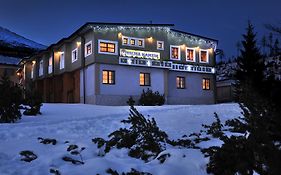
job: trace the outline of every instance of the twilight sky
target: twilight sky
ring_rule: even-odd
[[[175,24],[176,29],[213,38],[219,40],[219,48],[224,50],[226,57],[237,56],[237,49],[235,45],[245,31],[247,20],[250,19],[254,25],[259,37],[270,32],[264,28],[264,24],[268,23],[281,25],[281,15],[280,10],[281,4],[281,0],[180,0],[117,0],[1,0],[0,7],[0,25],[25,37],[45,45],[49,45],[56,42],[62,38],[68,36],[86,22],[119,22],[148,23],[151,21],[154,23],[170,23]]]

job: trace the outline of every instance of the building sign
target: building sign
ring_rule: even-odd
[[[206,73],[214,74],[215,72],[215,68],[213,67],[201,66],[186,64],[177,64],[170,61],[164,61],[154,60],[142,59],[123,57],[119,57],[119,64],[126,65],[143,66],[148,67],[165,68],[170,70],[181,71],[189,72]]]
[[[156,52],[152,52],[144,51],[136,50],[124,49],[120,49],[120,56],[125,57],[138,58],[149,59],[160,60],[160,53]]]

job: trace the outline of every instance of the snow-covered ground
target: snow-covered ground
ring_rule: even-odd
[[[19,122],[12,124],[0,124],[0,175],[45,175],[50,174],[49,168],[59,169],[62,175],[85,175],[106,174],[106,169],[111,168],[120,172],[129,172],[131,168],[141,171],[149,172],[156,175],[185,175],[189,174],[196,175],[207,174],[205,168],[208,161],[198,149],[182,149],[170,148],[164,151],[172,155],[161,165],[158,160],[153,160],[147,163],[141,160],[129,157],[125,149],[120,150],[114,149],[103,157],[98,156],[99,149],[92,143],[91,139],[95,137],[102,137],[106,139],[108,134],[117,129],[124,126],[120,121],[127,118],[129,113],[129,106],[101,106],[77,104],[44,104],[42,108],[42,115],[34,117],[23,116]],[[201,124],[211,124],[214,120],[214,112],[217,112],[222,121],[236,117],[241,116],[238,104],[230,104],[204,105],[183,105],[148,107],[136,107],[140,112],[146,116],[155,118],[160,129],[166,132],[170,138],[176,139],[185,134],[188,135],[194,132],[198,132],[202,129]],[[67,148],[69,144],[74,144],[87,148],[81,153],[86,164],[82,165],[74,165],[62,160],[63,156],[68,155]],[[30,150],[37,154],[38,158],[30,163],[20,161],[19,151]],[[50,138],[54,138],[59,142],[55,145],[45,145],[38,142],[37,137]],[[215,139],[205,144],[211,145],[219,144]],[[68,145],[63,142],[69,141]]]

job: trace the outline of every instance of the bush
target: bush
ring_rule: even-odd
[[[42,95],[36,90],[31,85],[30,89],[25,91],[25,103],[30,107],[26,109],[23,113],[25,115],[34,115],[41,114],[40,110],[42,105],[43,99],[42,100]]]
[[[165,102],[165,98],[164,93],[162,96],[158,91],[154,92],[148,88],[147,91],[143,91],[139,100],[139,104],[145,106],[156,106],[156,105],[160,106],[164,104]]]
[[[20,109],[20,105],[22,101],[22,92],[21,88],[16,85],[12,84],[14,83],[10,81],[7,76],[3,75],[2,80],[0,82],[0,123],[9,123],[14,122],[20,119],[21,117]]]

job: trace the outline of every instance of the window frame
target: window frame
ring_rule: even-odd
[[[60,55],[59,55],[59,66],[61,71],[61,70],[65,68],[65,53],[63,52],[60,53]],[[64,55],[62,56],[62,55]],[[64,58],[62,59],[62,58]],[[63,61],[62,61],[63,60]]]
[[[145,40],[144,38],[130,37],[126,36],[122,36],[122,45],[124,46],[128,46],[139,47],[144,48],[145,46]],[[124,44],[124,39],[127,39],[127,45],[125,42]],[[134,44],[131,44],[131,40],[134,40]],[[141,41],[142,45],[139,45],[139,41]]]
[[[209,61],[209,53],[208,49],[200,49],[199,52],[199,62],[202,63],[207,63],[208,65]],[[207,58],[206,57],[207,61],[206,62],[202,61],[201,60],[201,52],[204,51],[206,52],[206,56]]]
[[[139,85],[142,86],[151,86],[151,74],[146,72],[140,72],[139,77]],[[141,84],[141,76],[140,78],[141,74],[143,74],[144,78],[143,80],[143,84]],[[148,84],[146,84],[147,80],[146,82],[146,77],[150,77],[149,78]]]
[[[90,56],[93,52],[93,49],[92,40],[91,40],[85,44],[85,50],[84,54],[85,52],[85,57],[86,57]],[[88,52],[87,48],[90,44],[91,49],[90,53],[86,53]]]
[[[194,48],[186,47],[186,51],[185,49],[186,53],[186,61],[188,62],[196,62],[196,49]],[[193,52],[193,61],[192,60],[188,60],[188,53],[187,55],[188,51],[188,50],[192,50]]]
[[[157,50],[164,50],[164,41],[158,41],[157,39]],[[162,48],[159,48],[158,46],[160,42],[162,44]]]
[[[115,81],[116,83],[115,78],[115,71],[113,70],[102,70],[102,80],[102,84],[107,85],[115,85]],[[108,82],[104,82],[103,79],[104,81],[103,77],[103,73],[106,72],[107,72],[107,77],[106,81]],[[109,72],[113,73],[112,76],[113,74],[112,78],[112,82],[110,83],[109,79],[110,80]]]
[[[176,85],[177,89],[186,89],[186,78],[183,76],[177,76],[176,79]],[[181,82],[182,79],[183,81],[183,87],[182,87],[180,82]],[[179,78],[179,82],[178,80]]]
[[[72,57],[72,63],[73,63],[78,60],[78,48],[76,48],[72,50],[71,59]],[[76,56],[74,59],[74,52],[76,52]]]
[[[181,59],[181,51],[180,48],[181,50],[180,46],[174,45],[170,45],[170,60],[180,61]],[[173,46],[174,48],[178,48],[178,58],[172,58],[172,50]]]
[[[210,78],[203,78],[202,81],[202,90],[211,90],[211,82]],[[208,88],[207,85],[207,80],[208,82]]]
[[[116,55],[118,55],[118,42],[117,41],[105,40],[98,40],[98,53],[101,54]],[[106,52],[100,51],[100,43],[114,44],[115,46],[115,52]]]

